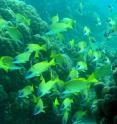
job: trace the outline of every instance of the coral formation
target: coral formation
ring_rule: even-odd
[[[69,18],[65,18],[61,19],[58,14],[51,19],[51,24],[47,24],[46,22],[41,19],[39,15],[33,7],[24,3],[24,2],[13,0],[0,0],[0,76],[0,109],[1,107],[0,121],[3,124],[9,124],[7,123],[16,124],[37,124],[35,123],[45,124],[49,123],[54,124],[69,124],[73,123],[75,124],[80,123],[83,119],[86,120],[92,117],[93,119],[92,112],[94,116],[95,114],[97,124],[116,124],[117,122],[117,79],[117,73],[116,69],[112,71],[112,62],[114,57],[106,53],[108,52],[100,47],[94,49],[94,45],[95,45],[92,41],[91,33],[90,29],[86,25],[83,29],[85,39],[77,41],[73,39],[69,41],[66,40],[64,34],[68,31],[73,29],[75,24],[75,20]]]

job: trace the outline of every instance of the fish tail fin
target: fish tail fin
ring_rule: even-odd
[[[52,59],[49,63],[51,66],[55,66],[56,65],[55,60],[56,59]]]

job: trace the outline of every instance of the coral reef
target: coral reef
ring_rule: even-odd
[[[75,20],[68,18],[64,18],[62,19],[57,15],[51,18],[51,24],[48,25],[45,21],[41,19],[39,15],[36,11],[32,6],[28,5],[23,2],[15,0],[0,0],[0,76],[0,106],[1,112],[0,117],[0,121],[3,124],[37,124],[35,123],[45,124],[49,123],[56,124],[69,124],[73,123],[76,124],[88,119],[91,118],[93,119],[92,112],[96,119],[97,124],[117,124],[117,73],[116,68],[113,72],[112,67],[113,56],[107,54],[103,48],[99,47],[94,49],[95,43],[92,42],[90,34],[91,34],[90,29],[85,25],[83,29],[85,39],[76,41],[72,39],[73,40],[67,41],[65,38],[64,33],[70,30],[72,30],[75,24]]]
[[[9,55],[13,56],[14,55],[18,52],[21,52],[24,48],[22,47],[24,47],[26,43],[32,42],[32,39],[33,35],[43,33],[47,31],[48,30],[48,26],[47,23],[42,20],[39,16],[34,8],[30,6],[25,4],[25,3],[20,1],[6,0],[1,0],[0,3],[0,19],[4,19],[4,20],[8,21],[2,23],[2,20],[1,21],[1,26],[5,23],[7,23],[7,27],[6,24],[5,27],[1,27],[2,29],[1,31],[0,29],[0,44],[1,48],[0,51],[1,55]],[[19,32],[20,32],[22,36],[23,37],[19,39],[19,42],[15,41],[15,39],[10,38],[7,33],[8,33],[7,28],[8,27],[10,27],[11,26],[16,26]],[[24,22],[28,21],[28,17],[29,18],[30,24],[28,25]],[[17,17],[18,19],[17,14],[21,14],[19,16],[20,19],[18,21]],[[20,20],[21,19],[24,18],[24,20],[23,22]]]
[[[48,26],[46,22],[42,20],[36,11],[32,6],[27,5],[23,2],[22,1],[8,0],[0,0],[0,56],[9,56],[13,57],[17,55],[19,53],[23,51],[27,43],[32,43],[33,41],[33,35],[40,34],[45,32],[48,30]],[[0,117],[0,123],[5,124],[11,123],[12,124],[23,124],[36,123],[34,118],[34,121],[30,120],[32,119],[31,114],[29,115],[29,111],[28,106],[27,107],[23,109],[20,105],[17,99],[17,91],[27,83],[23,77],[23,71],[7,72],[3,71],[5,70],[0,70],[0,108],[1,112]],[[30,24],[29,25],[25,23],[26,20],[26,23],[29,17]],[[20,20],[17,20],[21,17],[21,18],[24,18],[24,21]],[[19,32],[22,37],[20,38],[18,34]],[[18,13],[20,17],[19,18],[17,16]],[[29,120],[29,116],[30,116],[31,118]]]
[[[115,86],[108,87],[108,88],[105,86],[101,86],[103,85],[98,84],[98,86],[96,86],[97,99],[95,105],[93,113],[95,114],[97,124],[115,124],[117,123],[116,119],[117,111],[117,88],[116,84]]]

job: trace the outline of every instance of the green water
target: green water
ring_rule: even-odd
[[[116,10],[117,0],[43,0],[0,0],[0,112],[0,124],[117,124],[117,8]]]

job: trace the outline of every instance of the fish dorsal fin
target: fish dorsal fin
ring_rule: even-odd
[[[43,75],[40,76],[41,84],[45,84],[45,80],[43,76]]]

